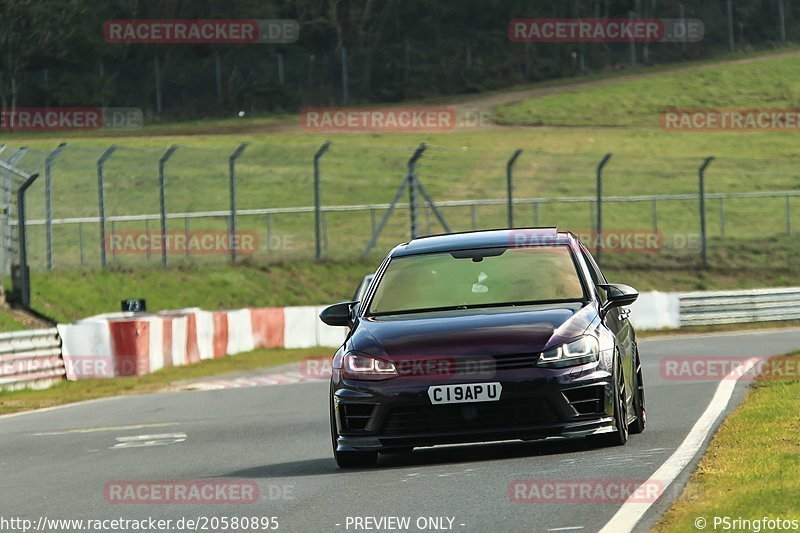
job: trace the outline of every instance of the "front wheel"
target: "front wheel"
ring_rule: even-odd
[[[330,426],[333,452],[337,465],[341,468],[366,468],[374,465],[377,460],[378,452],[364,451],[337,451],[337,446],[338,434],[333,404],[333,387],[331,387],[330,400]]]
[[[629,425],[629,434],[639,434],[643,432],[646,427],[646,420],[645,399],[641,365],[637,349],[635,364],[636,367],[634,389],[633,408],[636,420]]]

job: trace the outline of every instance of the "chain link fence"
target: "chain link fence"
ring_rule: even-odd
[[[222,264],[234,261],[254,263],[315,259],[318,234],[320,258],[340,260],[362,257],[372,237],[377,239],[373,253],[379,255],[410,236],[409,189],[403,189],[383,230],[376,233],[395,193],[407,178],[407,164],[417,145],[399,146],[380,140],[368,145],[335,141],[319,160],[319,232],[316,228],[313,161],[320,144],[249,144],[231,166],[235,146],[178,146],[165,158],[169,146],[147,148],[118,145],[111,152],[107,144],[83,141],[58,148],[6,146],[0,154],[0,159],[24,172],[44,174],[28,190],[28,260],[33,270],[102,266],[104,254],[107,266],[128,267],[167,264]],[[638,157],[614,153],[602,171],[602,239],[597,239],[597,167],[603,155],[545,153],[524,149],[512,168],[515,227],[553,225],[578,232],[594,246],[608,247],[607,252],[634,252],[646,262],[673,261],[692,266],[700,259],[702,238],[697,172],[704,158],[674,157]],[[762,242],[771,236],[788,236],[794,247],[799,226],[800,181],[792,161],[719,158],[705,170],[705,215],[707,239],[719,248],[741,246],[742,241]],[[416,167],[416,180],[423,185],[452,231],[508,227],[507,163],[515,150],[427,145]],[[3,263],[6,276],[17,249],[13,200],[4,204]],[[444,229],[424,196],[416,194],[414,209],[419,234],[443,233]],[[617,241],[634,238],[637,234],[654,235],[658,242],[641,249],[620,247]],[[229,237],[234,226],[239,243]],[[162,197],[165,233],[162,238]],[[101,217],[100,175],[103,179]]]

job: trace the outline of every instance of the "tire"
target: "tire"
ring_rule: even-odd
[[[337,443],[338,435],[333,405],[333,388],[331,385],[330,398],[330,425],[333,454],[337,464],[341,468],[366,468],[374,465],[377,462],[378,452],[370,451],[337,451]]]
[[[644,388],[641,365],[637,348],[635,363],[635,380],[633,404],[633,408],[636,420],[630,424],[628,430],[630,434],[639,434],[643,432],[646,427],[647,419],[646,420],[645,399]]]
[[[628,431],[627,414],[628,410],[624,382],[624,375],[622,367],[621,356],[617,353],[615,368],[613,376],[614,382],[614,399],[615,397],[614,419],[616,428],[614,432],[602,434],[597,436],[598,443],[604,446],[620,446],[625,445],[628,439]]]

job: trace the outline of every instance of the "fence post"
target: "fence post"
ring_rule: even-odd
[[[790,197],[787,193],[785,200],[786,212],[786,226],[787,234],[791,235],[792,233],[791,212]]]
[[[67,147],[67,143],[62,142],[47,156],[44,164],[45,178],[45,210],[46,224],[45,228],[46,236],[46,265],[48,270],[52,270],[52,165],[54,161],[63,150]]]
[[[100,229],[100,248],[101,266],[106,267],[106,245],[105,213],[104,186],[105,180],[104,165],[106,161],[117,149],[117,145],[111,145],[101,156],[97,162],[98,190],[99,223]]]
[[[513,167],[517,159],[522,152],[522,149],[516,149],[512,156],[508,161],[506,167],[507,192],[508,204],[508,228],[514,228],[513,205]]]
[[[25,192],[36,179],[39,173],[34,173],[27,178],[20,187],[17,192],[18,233],[20,280],[20,302],[23,308],[28,309],[30,306],[30,281],[27,257],[26,232]]]
[[[602,246],[602,173],[605,166],[612,156],[612,153],[607,153],[599,163],[596,170],[596,194],[597,198],[596,219],[596,235],[595,240],[596,244],[595,248],[596,262],[599,263],[600,261]]]
[[[416,214],[417,205],[416,198],[416,163],[426,149],[426,146],[423,142],[415,151],[408,162],[408,170],[407,177],[409,189],[409,205],[410,215],[411,239],[414,239],[418,237]]]
[[[5,249],[3,250],[4,264],[3,273],[10,273],[10,255],[13,251],[12,236],[12,231],[10,225],[10,208],[12,195],[13,181],[11,173],[9,169],[5,169],[4,173],[4,202],[5,210],[3,216],[3,245]],[[11,155],[8,161],[10,167],[15,168],[18,161],[28,152],[28,148],[23,146]]]
[[[313,169],[314,173],[313,180],[314,208],[315,214],[315,260],[320,261],[322,256],[321,243],[321,209],[320,186],[319,161],[322,156],[326,153],[332,141],[325,141],[323,145],[318,149],[314,156],[313,165]]]
[[[159,176],[160,204],[160,230],[161,252],[162,263],[166,266],[168,263],[167,238],[166,219],[166,200],[165,165],[167,161],[172,155],[178,147],[178,145],[171,145],[165,152],[159,160],[158,167]]]
[[[378,227],[372,236],[364,252],[364,256],[368,255],[375,245],[389,218],[394,210],[406,187],[408,186],[411,199],[410,207],[411,216],[412,238],[414,238],[416,230],[415,210],[416,190],[416,162],[422,155],[426,148],[425,144],[422,142],[408,161],[408,169],[407,174],[403,179],[397,189],[394,196],[391,201],[388,208],[384,214]]]
[[[248,143],[241,143],[232,153],[229,157],[229,189],[230,203],[229,236],[229,244],[231,252],[231,262],[234,263],[236,262],[236,203],[236,183],[235,162],[245,149]]]
[[[700,212],[701,238],[701,260],[703,268],[707,267],[707,246],[706,223],[705,195],[704,186],[704,176],[705,170],[711,163],[714,159],[713,155],[705,158],[702,165],[698,168],[699,186]]]
[[[725,236],[725,208],[724,197],[720,197],[720,203],[719,207],[720,211],[720,235],[723,239]]]

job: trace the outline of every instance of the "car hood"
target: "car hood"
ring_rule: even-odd
[[[453,356],[527,354],[540,352],[581,335],[598,317],[596,304],[569,303],[557,305],[465,310],[407,315],[361,318],[347,344],[348,350],[387,358],[422,356]]]

